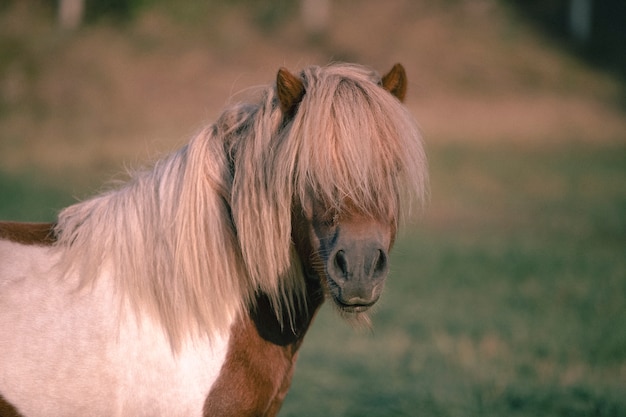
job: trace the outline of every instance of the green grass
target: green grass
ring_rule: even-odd
[[[324,305],[303,346],[291,389],[280,416],[626,416],[626,146],[622,145],[439,145],[430,150],[432,200],[420,223],[405,228],[392,255],[392,272],[384,295],[373,315],[373,330],[357,331],[341,321],[329,305]],[[63,187],[47,187],[28,177],[18,178],[0,175],[0,217],[50,221],[53,211],[74,200]]]
[[[44,176],[31,173],[18,175],[10,174],[0,171],[0,221],[53,221],[60,209],[76,201],[69,192],[70,187],[66,184],[60,185],[52,185],[49,178],[43,179]]]

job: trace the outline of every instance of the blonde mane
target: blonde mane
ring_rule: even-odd
[[[257,103],[238,104],[226,109],[216,122],[199,133],[184,148],[160,161],[150,170],[135,173],[130,181],[122,187],[67,208],[59,215],[57,248],[62,254],[62,264],[67,271],[79,274],[83,286],[93,285],[104,270],[111,275],[121,302],[130,305],[139,315],[147,314],[160,323],[175,348],[187,337],[205,336],[224,331],[230,322],[253,305],[256,293],[263,292],[269,297],[279,317],[283,308],[291,315],[304,290],[300,261],[292,244],[291,213],[294,202],[305,201],[309,193],[332,209],[344,210],[343,202],[349,201],[352,208],[371,215],[397,220],[399,211],[399,193],[408,186],[421,200],[426,186],[426,164],[418,129],[412,117],[396,98],[380,87],[380,75],[366,68],[345,63],[324,67],[309,67],[300,73],[306,92],[294,117],[286,121],[278,103],[275,85],[268,86]]]

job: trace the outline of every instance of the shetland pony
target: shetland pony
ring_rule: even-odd
[[[185,147],[156,163],[152,169],[135,173],[126,185],[64,209],[54,224],[0,223],[0,416],[276,416],[289,387],[299,346],[316,312],[326,297],[332,300],[344,317],[364,321],[365,311],[379,299],[388,271],[388,255],[397,232],[401,190],[409,188],[420,199],[427,183],[426,163],[416,123],[401,103],[407,86],[405,71],[398,63],[385,77],[359,65],[337,64],[326,67],[308,67],[297,75],[280,68],[275,83],[267,87],[258,102],[234,105],[226,109],[216,122],[200,132]]]

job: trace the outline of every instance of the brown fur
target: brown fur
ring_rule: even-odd
[[[292,328],[288,324],[282,325],[276,317],[273,309],[268,299],[262,295],[257,298],[257,307],[250,312],[250,316],[242,319],[231,328],[231,339],[228,353],[220,375],[204,403],[204,413],[206,417],[217,415],[224,416],[258,416],[269,417],[277,415],[290,386],[299,348],[316,312],[323,301],[323,292],[318,282],[310,280],[307,284],[307,306],[300,311]],[[289,323],[284,318],[283,323]]]
[[[10,404],[0,395],[0,417],[21,417],[21,414]]]
[[[0,239],[3,239],[26,245],[41,245],[48,246],[53,244],[56,240],[56,236],[53,229],[55,225],[51,223],[30,223],[8,222],[0,222]]]

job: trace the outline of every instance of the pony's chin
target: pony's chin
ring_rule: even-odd
[[[372,323],[370,317],[365,310],[358,312],[354,310],[348,310],[337,307],[337,309],[342,319],[355,328],[360,329],[372,329]]]

